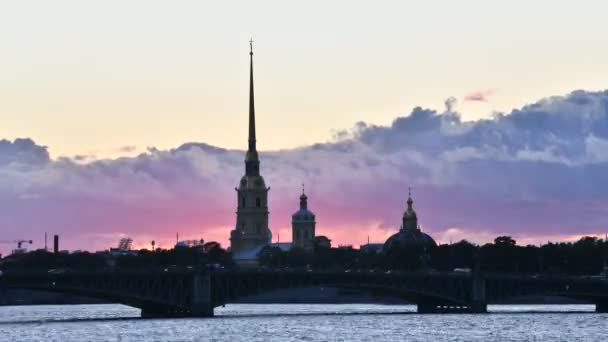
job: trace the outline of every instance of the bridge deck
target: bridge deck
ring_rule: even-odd
[[[553,295],[585,300],[595,303],[598,312],[608,312],[608,281],[586,277],[526,276],[491,274],[484,275],[448,272],[395,272],[391,273],[318,271],[297,270],[289,271],[261,270],[190,270],[192,271],[158,272],[68,272],[59,274],[44,272],[8,273],[0,276],[0,286],[69,293],[103,299],[141,308],[143,316],[212,316],[214,307],[220,306],[246,296],[279,289],[312,286],[355,288],[405,299],[418,305],[419,312],[486,312],[487,303],[524,295]]]

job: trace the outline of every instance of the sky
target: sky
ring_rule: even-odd
[[[226,240],[234,220],[235,196],[231,191],[240,177],[247,132],[248,40],[254,37],[258,147],[262,152],[262,172],[270,186],[271,228],[276,235],[289,237],[289,214],[296,209],[299,184],[306,182],[321,231],[338,243],[359,245],[370,238],[381,241],[397,230],[409,185],[414,188],[415,204],[424,228],[442,242],[464,238],[487,242],[500,233],[514,235],[523,243],[572,238],[585,234],[602,235],[607,227],[606,170],[608,49],[604,21],[608,8],[606,1],[358,1],[256,1],[21,1],[0,3],[0,94],[0,149],[0,239],[32,238],[39,248],[45,231],[64,234],[66,249],[100,249],[116,244],[118,236],[132,236],[141,247],[153,238],[168,246],[178,230],[184,237]]]

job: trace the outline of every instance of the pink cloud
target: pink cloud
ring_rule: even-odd
[[[414,186],[414,205],[423,229],[441,242],[457,241],[464,238],[481,243],[500,235],[512,235],[519,241],[542,241],[588,234],[602,234],[608,221],[608,156],[598,148],[608,142],[608,92],[578,92],[562,97],[546,99],[488,120],[465,122],[451,109],[441,112],[416,107],[408,116],[396,118],[390,126],[360,124],[348,134],[332,142],[294,149],[261,153],[261,171],[269,185],[270,225],[276,241],[279,233],[282,241],[290,241],[290,216],[297,209],[301,183],[306,183],[310,207],[317,215],[317,232],[330,237],[335,244],[361,245],[367,241],[381,242],[398,230],[407,197],[407,186]],[[183,239],[216,240],[227,246],[229,233],[235,222],[236,198],[234,189],[244,171],[243,152],[190,142],[172,150],[150,149],[139,156],[87,161],[65,158],[51,159],[45,148],[26,138],[16,141],[0,140],[0,225],[3,239],[33,239],[36,247],[42,247],[44,234],[60,234],[63,248],[95,250],[113,247],[121,236],[131,236],[136,246],[147,247],[153,238],[159,246],[172,246],[177,231]],[[4,245],[2,250],[5,254],[12,247]]]
[[[467,102],[488,102],[488,97],[494,93],[494,91],[492,90],[488,90],[484,91],[478,91],[470,93],[466,95],[465,94],[464,101]]]

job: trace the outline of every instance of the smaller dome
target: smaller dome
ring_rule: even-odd
[[[308,198],[304,191],[304,188],[302,188],[302,193],[300,197],[300,209],[292,215],[292,222],[314,222],[315,218],[315,214],[311,211],[308,208],[307,200]]]
[[[301,208],[292,215],[292,221],[314,221],[315,217],[315,214],[311,211],[310,210]]]

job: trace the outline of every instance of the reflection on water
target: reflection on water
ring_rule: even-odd
[[[594,314],[594,305],[492,305],[488,308],[491,313],[474,315],[464,314],[417,314],[414,306],[403,306],[356,304],[329,305],[321,304],[236,304],[216,309],[216,317],[209,319],[139,319],[139,310],[121,305],[28,306],[12,307],[0,307],[0,341],[200,341],[204,340],[227,341],[368,341],[372,340],[409,341],[443,340],[458,341],[486,340],[518,341],[524,340],[595,341],[608,339],[608,314]]]

